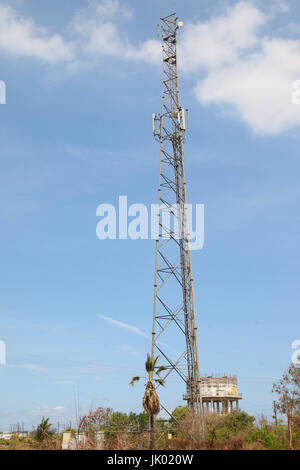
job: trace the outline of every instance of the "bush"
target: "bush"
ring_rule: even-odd
[[[256,443],[260,443],[265,449],[270,450],[289,450],[289,445],[288,432],[287,427],[282,425],[276,426],[270,425],[266,425],[255,429],[248,435],[246,439],[247,443],[251,444]]]
[[[4,439],[0,439],[0,445],[5,446],[9,446],[9,441]]]

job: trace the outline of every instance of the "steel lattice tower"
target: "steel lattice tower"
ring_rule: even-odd
[[[153,130],[155,138],[160,144],[160,169],[158,199],[156,251],[152,344],[152,356],[158,353],[168,369],[164,378],[166,379],[174,370],[186,384],[186,393],[184,397],[188,403],[189,407],[202,415],[202,407],[197,336],[194,301],[193,285],[188,218],[186,207],[186,183],[185,179],[183,146],[186,132],[186,112],[180,105],[178,80],[177,41],[177,31],[180,25],[176,13],[160,19],[161,25],[160,30],[162,38],[163,84],[162,113],[158,115],[153,115]]]

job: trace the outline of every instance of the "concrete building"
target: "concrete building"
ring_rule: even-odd
[[[19,432],[0,432],[0,439],[7,440],[9,440],[14,436],[21,438],[22,437],[29,437],[30,433],[29,431],[21,431]]]
[[[0,432],[0,439],[6,440],[10,440],[15,434],[16,436],[16,434],[9,432]]]
[[[204,413],[213,412],[224,414],[228,414],[234,411],[239,411],[239,402],[242,398],[242,395],[238,393],[237,380],[237,376],[226,376],[220,377],[208,376],[206,377],[201,377],[201,390],[203,407]]]
[[[62,450],[80,450],[85,449],[86,444],[87,440],[87,437],[85,432],[79,432],[74,434],[71,432],[63,432]],[[96,443],[96,447],[99,451],[103,449],[104,441],[104,431],[99,431],[95,433]]]

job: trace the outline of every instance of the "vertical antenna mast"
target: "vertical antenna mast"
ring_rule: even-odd
[[[186,385],[186,394],[184,398],[187,402],[189,407],[202,416],[202,406],[196,324],[195,314],[190,244],[186,203],[186,184],[185,179],[183,146],[185,139],[187,117],[184,109],[180,106],[178,80],[177,43],[177,30],[183,23],[179,22],[176,13],[161,19],[160,31],[162,39],[163,85],[162,113],[158,115],[153,115],[153,132],[156,139],[160,144],[160,167],[158,199],[157,229],[152,340],[152,355],[158,352],[168,368],[165,379],[174,371],[179,375]]]

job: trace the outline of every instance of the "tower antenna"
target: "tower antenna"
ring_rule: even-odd
[[[160,167],[158,197],[157,227],[153,317],[152,344],[152,355],[158,354],[168,368],[164,376],[165,381],[171,373],[176,372],[186,385],[186,393],[184,397],[190,407],[200,418],[200,433],[203,438],[203,412],[200,382],[199,360],[193,286],[193,281],[187,208],[186,203],[186,182],[185,178],[183,145],[185,141],[187,120],[185,109],[180,106],[178,79],[177,31],[184,24],[178,20],[177,14],[175,13],[161,19],[160,31],[162,40],[163,84],[162,114],[153,115],[153,133],[160,146]],[[167,347],[165,342],[168,338],[168,346],[172,342],[180,352],[175,354],[173,348]]]

